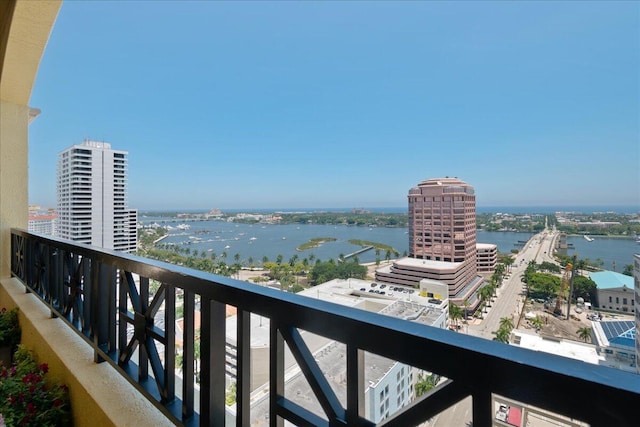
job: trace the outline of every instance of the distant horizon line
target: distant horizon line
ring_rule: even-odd
[[[481,213],[501,212],[508,213],[544,213],[567,212],[591,213],[608,212],[613,212],[622,214],[629,213],[640,213],[640,207],[636,205],[477,205],[476,210]],[[165,212],[204,213],[217,209],[223,212],[280,212],[284,213],[305,212],[343,212],[355,210],[365,210],[373,212],[400,213],[408,211],[406,206],[394,206],[390,207],[378,206],[353,206],[351,207],[303,207],[253,208],[192,208],[188,209],[172,208],[136,208],[140,212]],[[129,209],[136,209],[134,206]]]

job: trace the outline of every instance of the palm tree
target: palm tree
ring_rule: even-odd
[[[468,310],[470,305],[468,299],[466,299],[463,301],[464,311],[464,315],[465,323],[469,324],[468,323],[467,321],[468,315]],[[467,325],[467,329],[468,331],[468,327]]]
[[[455,322],[456,327],[456,331],[458,331],[458,323],[459,319],[461,319],[463,314],[462,309],[458,306],[454,304],[450,304],[449,307],[449,316],[451,320]]]
[[[531,322],[533,327],[537,330],[535,331],[540,331],[544,325],[544,323],[540,316],[536,316]]]
[[[503,328],[509,331],[513,330],[514,326],[512,319],[509,317],[502,317],[500,320],[500,328]]]
[[[578,334],[579,338],[583,339],[585,343],[588,341],[586,340],[591,338],[591,328],[589,327],[582,327],[578,329],[576,333]]]
[[[496,336],[493,340],[508,344],[509,342],[510,332],[502,327],[492,333],[496,335]]]
[[[483,287],[478,290],[478,295],[481,300],[484,304],[485,308],[485,313],[486,311],[487,303],[491,298],[493,291],[489,285]]]
[[[510,256],[506,258],[505,257],[504,261],[503,261],[507,268],[507,272],[510,272],[511,266],[515,261],[513,257]]]

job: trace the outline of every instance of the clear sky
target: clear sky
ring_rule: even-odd
[[[109,142],[113,148],[129,151],[129,206],[137,209],[377,207],[406,206],[407,191],[425,178],[456,176],[475,186],[478,206],[604,205],[640,205],[640,2],[554,1],[528,2],[395,2],[371,1],[331,2],[117,1],[67,1],[63,3],[40,67],[30,104],[43,112],[30,126],[29,171],[30,203],[54,207],[57,153],[87,138]]]

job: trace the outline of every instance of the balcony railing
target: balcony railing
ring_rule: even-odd
[[[12,272],[51,309],[52,316],[60,317],[93,347],[96,362],[108,362],[178,425],[225,426],[225,305],[237,307],[237,388],[236,425],[243,426],[250,424],[250,313],[270,318],[269,383],[269,417],[271,426],[282,426],[285,419],[297,425],[374,425],[365,417],[364,351],[374,353],[449,378],[445,382],[382,422],[385,426],[406,426],[419,424],[467,397],[472,396],[473,426],[491,426],[493,421],[492,393],[599,426],[637,426],[640,397],[640,376],[553,355],[528,350],[361,310],[262,287],[161,262],[73,243],[20,230],[12,230]],[[346,345],[346,406],[340,402],[301,336],[302,329]],[[285,392],[284,363],[285,343],[294,356],[324,412],[316,415],[289,399]],[[183,292],[184,304],[183,352],[184,362],[178,371],[183,380],[176,382],[176,294]],[[200,339],[200,387],[195,387],[194,347]],[[200,338],[196,336],[194,324],[196,300],[201,304]],[[152,298],[149,292],[150,279],[162,285]],[[162,305],[164,309],[163,328],[155,322]],[[193,405],[198,392],[200,405]]]

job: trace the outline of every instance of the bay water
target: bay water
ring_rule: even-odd
[[[265,256],[271,261],[275,261],[280,254],[285,262],[296,254],[299,260],[305,259],[337,260],[341,254],[345,256],[361,249],[361,247],[348,242],[353,239],[374,242],[391,246],[402,256],[408,249],[408,239],[407,228],[394,228],[336,225],[300,224],[242,224],[217,220],[197,221],[167,220],[167,218],[144,217],[140,219],[143,226],[157,222],[164,226],[170,226],[169,236],[160,242],[178,246],[209,255],[215,254],[217,258],[226,253],[226,262],[230,263],[238,259],[247,266],[252,258],[254,265],[259,265]],[[581,236],[569,236],[566,241],[574,247],[568,250],[569,255],[577,254],[580,259],[587,258],[591,260],[601,259],[603,264],[602,268],[621,272],[626,264],[633,264],[633,253],[640,253],[640,246],[632,239],[594,237],[593,241],[589,242]],[[500,253],[507,253],[522,246],[533,235],[530,233],[477,231],[477,242],[497,244]],[[373,262],[378,258],[383,262],[386,257],[386,250],[376,254],[375,250],[370,250],[357,255],[360,263]],[[298,252],[297,247],[315,238],[335,238],[335,241],[325,242],[318,247]],[[188,224],[188,229],[176,228],[181,224]]]

